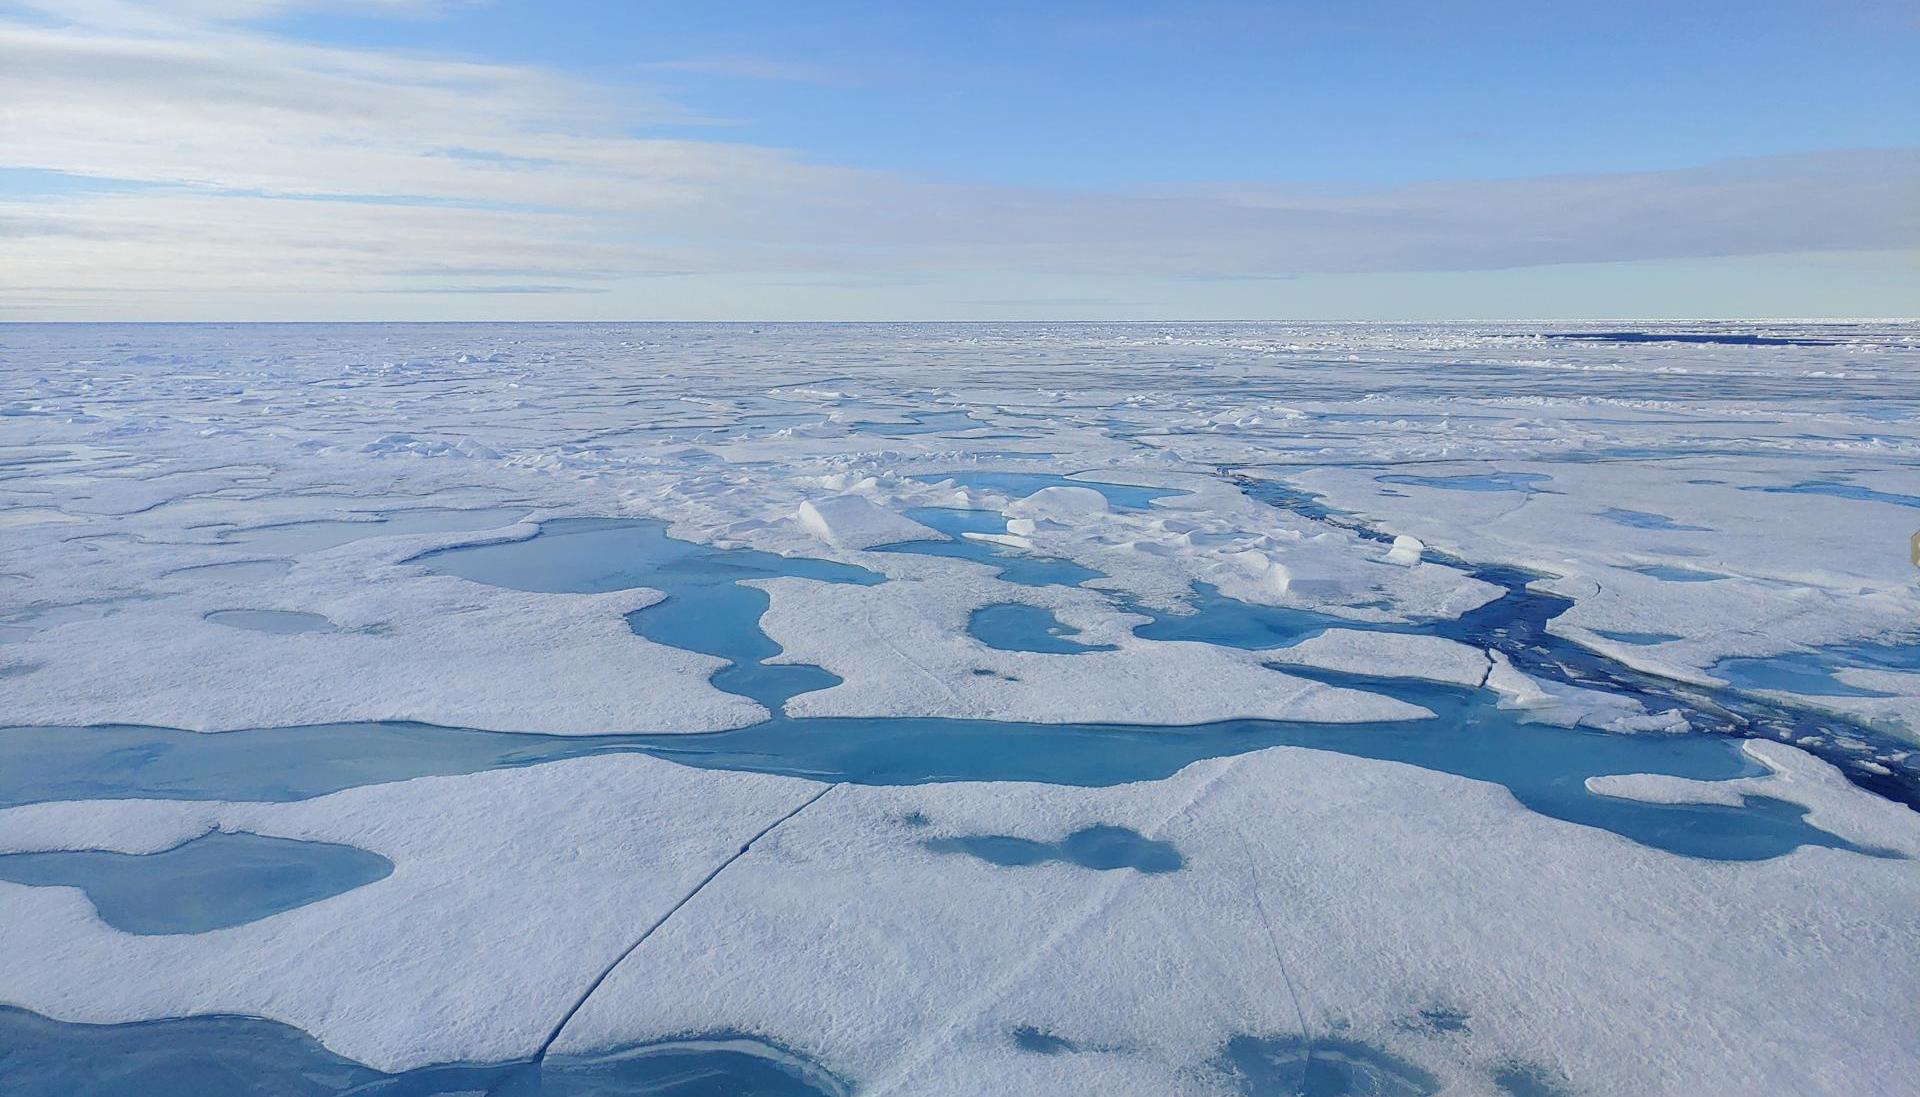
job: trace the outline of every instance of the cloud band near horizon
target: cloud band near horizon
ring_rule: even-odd
[[[476,298],[538,298],[593,315],[778,315],[832,287],[844,312],[881,287],[919,287],[929,315],[980,312],[979,285],[999,280],[1037,299],[1152,306],[1111,292],[1194,302],[1194,285],[1243,283],[1220,299],[1258,300],[1243,284],[1309,278],[1509,271],[1551,266],[1852,256],[1908,286],[1920,240],[1920,148],[1845,150],[1737,160],[1671,170],[1353,186],[1198,180],[1188,186],[1095,190],[943,180],[819,163],[796,151],[736,142],[666,88],[602,87],[540,68],[310,44],[273,35],[199,5],[161,5],[167,19],[132,20],[121,4],[41,4],[39,13],[0,20],[0,315],[10,319],[217,314],[223,300],[264,316],[276,294],[302,303],[280,311],[305,315],[328,300],[348,319],[373,295],[445,302],[426,311],[464,316]],[[876,312],[896,311],[917,294],[894,292]],[[702,124],[713,137],[659,136]],[[699,284],[728,297],[700,307]]]

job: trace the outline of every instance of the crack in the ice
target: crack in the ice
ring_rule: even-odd
[[[733,853],[710,871],[601,970],[549,1032],[529,1061],[530,1065],[539,1066],[566,1027],[617,968],[669,920],[710,884],[726,869],[748,853],[757,842],[817,802],[841,784],[835,783],[824,787],[753,835]]]
[[[863,606],[862,611],[869,634],[884,643],[898,658],[914,668],[945,693],[950,701],[960,705],[960,699],[952,687],[938,674],[911,656],[874,624],[871,606]]]
[[[1262,924],[1270,948],[1293,1006],[1305,1050],[1305,1061],[1310,1070],[1314,1051],[1314,1037],[1309,1028],[1300,993],[1285,960],[1265,905],[1259,879],[1258,866],[1243,828],[1236,828],[1246,864],[1256,911]]]
[[[1506,655],[1522,673],[1539,672],[1553,681],[1582,688],[1599,688],[1628,697],[1667,705],[1720,726],[1701,729],[1702,733],[1773,739],[1797,744],[1838,767],[1851,783],[1881,797],[1920,811],[1920,773],[1905,763],[1908,745],[1888,739],[1886,732],[1841,710],[1797,700],[1759,697],[1677,676],[1664,666],[1644,669],[1612,653],[1590,648],[1553,631],[1550,619],[1543,623],[1539,637],[1490,636],[1470,638]],[[1374,542],[1391,541],[1363,514],[1338,512],[1319,502],[1321,496],[1301,490],[1291,499],[1254,498],[1270,506]],[[1522,593],[1537,579],[1565,577],[1538,573],[1516,586],[1477,572],[1505,569],[1523,573],[1531,570],[1527,565],[1479,565],[1452,551],[1436,551],[1435,560],[1507,589],[1510,596]],[[1862,769],[1860,754],[1819,741],[1823,736],[1844,736],[1877,745],[1874,760],[1880,769]],[[1563,642],[1592,663],[1581,663],[1597,677],[1578,674],[1546,643],[1549,639]],[[1283,483],[1257,480],[1235,471],[1242,466],[1219,465],[1215,472],[1245,494],[1261,483]],[[1790,617],[1820,612],[1821,606],[1809,606]],[[1820,726],[1805,730],[1802,720],[1817,720]],[[1558,595],[1572,608],[1574,597]]]

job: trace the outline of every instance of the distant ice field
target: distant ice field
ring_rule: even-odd
[[[1600,325],[174,325],[0,327],[0,1092],[114,1097],[327,1094],[1316,1094],[1913,1094],[1919,1064],[1920,882],[1920,362],[1920,323],[1611,323]]]

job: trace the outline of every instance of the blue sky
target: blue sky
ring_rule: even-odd
[[[1681,167],[1737,156],[1914,143],[1920,137],[1919,8],[1903,27],[1896,8],[1831,2],[1711,4],[1586,3],[1002,4],[559,3],[474,5],[447,19],[412,23],[299,13],[274,22],[284,32],[347,44],[445,50],[590,74],[611,83],[672,84],[691,105],[731,121],[738,139],[797,148],[834,163],[1010,183],[1083,186],[1295,178],[1375,182]]]
[[[11,318],[1405,318],[1660,315],[1903,315],[1920,312],[1920,9],[1896,2],[1615,3],[827,4],[372,0],[326,5],[270,0],[0,0],[0,214],[0,316]]]

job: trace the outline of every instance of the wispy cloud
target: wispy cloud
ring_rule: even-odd
[[[1240,280],[1307,274],[1491,269],[1534,265],[1920,247],[1920,150],[1854,151],[1736,162],[1676,171],[1355,188],[1214,184],[1145,192],[1073,192],[919,179],[813,163],[794,151],[656,133],[704,120],[665,89],[605,88],[536,68],[289,41],[250,24],[292,6],[277,0],[186,0],[136,6],[109,0],[47,0],[0,22],[0,294],[13,301],[86,303],[145,294],[580,291],[661,275],[733,274],[901,284],[951,271]],[[655,72],[818,82],[845,78],[833,71],[739,56],[653,65]],[[418,16],[444,7],[406,0],[370,4]]]
[[[306,9],[315,9],[418,18],[435,16],[478,0],[16,0],[11,7],[72,25],[102,27],[135,32],[151,31],[178,32],[214,24],[255,22]]]

